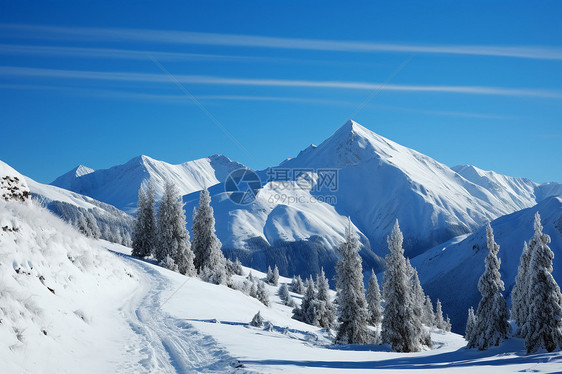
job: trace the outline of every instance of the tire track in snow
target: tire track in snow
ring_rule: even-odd
[[[135,334],[137,339],[128,346],[128,352],[135,357],[136,362],[132,362],[122,368],[122,372],[173,373],[250,373],[246,369],[233,367],[232,363],[238,362],[210,336],[200,333],[191,325],[182,320],[177,319],[165,313],[161,308],[161,294],[172,286],[171,282],[163,276],[149,264],[121,255],[124,260],[128,262],[137,269],[140,276],[138,291],[127,300],[121,311]]]

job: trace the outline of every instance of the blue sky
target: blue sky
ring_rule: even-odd
[[[123,163],[140,153],[175,164],[220,152],[255,169],[277,164],[313,143],[321,143],[349,118],[386,137],[450,165],[469,164],[511,175],[528,177],[538,182],[562,180],[562,26],[559,20],[562,4],[554,1],[383,2],[291,1],[200,1],[156,2],[32,1],[0,3],[0,118],[2,137],[0,159],[38,181],[49,182],[79,163],[99,169]],[[369,96],[371,100],[357,111]]]

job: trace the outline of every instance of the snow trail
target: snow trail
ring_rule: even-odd
[[[249,372],[237,366],[238,362],[211,337],[200,333],[192,326],[184,321],[170,316],[161,309],[162,293],[176,286],[151,265],[125,255],[119,254],[125,261],[135,267],[140,275],[138,291],[133,294],[124,304],[120,311],[137,337],[127,345],[126,350],[131,359],[119,368],[119,372],[154,373],[245,373]]]

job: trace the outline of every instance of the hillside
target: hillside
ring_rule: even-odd
[[[469,235],[438,246],[417,257],[412,260],[412,265],[417,268],[423,288],[434,299],[439,298],[443,304],[443,309],[452,319],[454,331],[464,331],[467,311],[470,306],[477,307],[480,297],[477,287],[478,280],[484,270],[484,259],[487,253],[485,227],[482,227]],[[491,222],[496,242],[500,245],[499,256],[501,263],[500,271],[506,288],[505,295],[509,295],[513,286],[524,241],[528,241],[533,236],[533,225],[534,215],[538,211],[541,216],[544,232],[550,235],[552,241],[549,245],[554,253],[553,268],[553,275],[558,283],[562,284],[562,197],[550,197],[537,205],[499,218]]]

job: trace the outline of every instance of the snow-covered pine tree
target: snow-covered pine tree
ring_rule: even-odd
[[[351,221],[348,217],[348,223],[345,235],[345,240],[338,249],[341,256],[336,267],[336,273],[337,303],[339,311],[339,315],[338,320],[339,324],[336,339],[336,343],[347,344],[366,344],[370,342],[370,333],[368,327],[368,313],[363,280],[362,267],[362,261],[359,255],[360,243],[356,235],[352,229]]]
[[[193,263],[194,257],[189,239],[189,234],[186,228],[186,219],[180,194],[172,183],[167,182],[159,206],[157,217],[157,238],[158,254],[163,255],[170,256],[174,261],[180,273],[185,275],[192,276],[197,275]]]
[[[419,279],[417,271],[411,264],[409,259],[406,259],[406,263],[408,271],[409,277],[410,288],[412,303],[414,311],[421,321],[422,321],[424,317],[423,314],[424,310],[425,294],[421,285]]]
[[[178,268],[177,265],[172,257],[168,255],[166,255],[166,257],[158,264],[161,266],[172,271],[178,272]]]
[[[377,279],[373,269],[372,270],[367,292],[366,299],[368,307],[369,317],[369,323],[374,326],[377,326],[382,320],[382,314],[383,310],[381,304],[381,296],[379,287]]]
[[[239,259],[237,258],[236,258],[233,264],[233,270],[234,274],[239,275],[243,275],[243,268],[241,263]]]
[[[512,304],[511,311],[511,317],[516,323],[519,328],[518,332],[519,334],[521,327],[526,323],[528,312],[528,303],[529,273],[529,269],[531,258],[531,253],[529,250],[527,242],[524,242],[523,250],[521,255],[515,282],[515,284],[511,293],[511,300]]]
[[[256,296],[255,296],[260,302],[266,306],[270,306],[269,295],[265,287],[265,286],[264,282],[260,281],[257,282],[256,292]]]
[[[302,280],[299,274],[295,277],[293,277],[292,285],[291,286],[292,292],[294,292],[298,294],[304,294],[305,290],[305,288]]]
[[[277,266],[276,264],[273,270],[273,273],[272,278],[270,282],[271,284],[276,286],[278,285],[279,277],[279,270]]]
[[[210,195],[208,189],[203,189],[200,194],[199,207],[194,211],[192,234],[193,232],[192,250],[195,256],[194,261],[195,267],[203,280],[217,284],[224,284],[228,282],[228,275],[226,269],[226,260],[221,249],[222,245],[215,232],[215,222],[213,209],[210,205]]]
[[[156,226],[154,214],[154,206],[153,189],[149,186],[148,190],[146,193],[143,188],[139,188],[138,194],[137,213],[133,229],[132,248],[132,255],[136,257],[143,258],[155,254],[154,252],[156,237]],[[149,199],[148,195],[152,194],[152,198]],[[158,261],[163,260],[160,257]]]
[[[439,329],[444,330],[446,326],[446,322],[443,315],[442,309],[442,305],[439,299],[438,298],[436,305],[436,309],[434,317],[434,326]]]
[[[393,350],[399,352],[415,352],[421,350],[421,341],[423,337],[420,317],[416,314],[411,295],[408,269],[402,245],[403,241],[403,237],[397,220],[390,235],[387,237],[389,252],[385,258],[386,266],[383,279],[383,297],[385,301],[385,306],[383,314],[382,329],[382,336],[383,342],[390,344]]]
[[[289,292],[289,291],[288,287],[286,283],[283,283],[280,287],[278,293],[279,296],[283,303],[288,306],[293,307],[295,306],[295,303]]]
[[[318,325],[317,304],[317,300],[315,286],[311,276],[304,282],[305,292],[300,307],[296,307],[293,311],[293,317],[296,319],[311,325]]]
[[[493,232],[489,223],[486,229],[488,253],[485,260],[485,270],[478,283],[478,288],[482,296],[478,306],[476,317],[477,323],[474,329],[471,339],[468,344],[469,348],[477,347],[481,350],[487,349],[491,346],[497,346],[507,337],[511,329],[508,320],[508,307],[503,295],[504,285],[499,271],[501,262],[498,258],[499,246],[494,240]]]
[[[257,287],[256,283],[253,278],[250,280],[251,284],[250,290],[249,292],[249,296],[255,298],[257,298],[257,292],[258,294]]]
[[[250,325],[254,327],[263,327],[264,325],[264,320],[259,311],[258,311],[251,320]]]
[[[451,321],[448,315],[446,315],[445,322],[444,331],[449,332],[451,332],[452,326]]]
[[[552,262],[554,255],[548,245],[551,239],[549,235],[543,233],[538,211],[535,217],[535,230],[531,260],[529,268],[529,283],[528,288],[529,304],[527,320],[522,331],[525,341],[525,346],[528,353],[533,352],[540,348],[544,348],[549,352],[553,351],[557,346],[562,346],[562,295],[559,286],[552,276],[553,267]]]
[[[266,275],[266,279],[267,283],[277,286],[278,285],[279,275],[279,271],[277,266],[276,264],[273,270],[272,270],[270,266],[268,266],[268,270]]]
[[[470,341],[476,324],[476,318],[473,307],[472,306],[468,309],[468,313],[465,331],[465,340]]]
[[[422,323],[429,327],[430,327],[434,326],[435,322],[435,316],[432,302],[429,296],[427,294],[424,303],[422,318]]]
[[[329,330],[334,326],[336,317],[336,309],[331,299],[329,292],[329,284],[328,280],[325,275],[323,267],[321,269],[321,273],[316,275],[316,286],[317,292],[316,296],[317,308],[316,312],[317,316],[317,324],[324,329]]]

